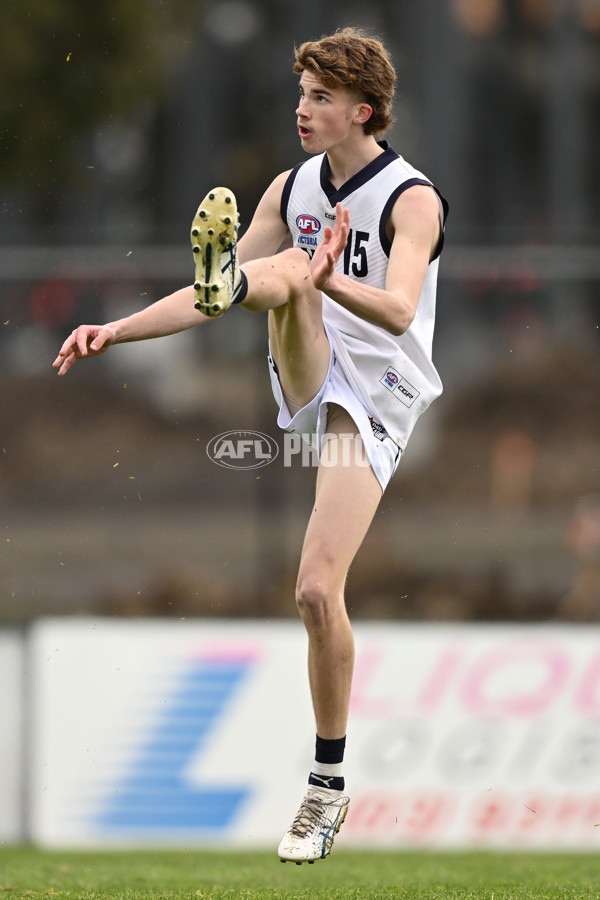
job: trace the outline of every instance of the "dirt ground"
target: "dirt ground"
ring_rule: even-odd
[[[312,500],[314,469],[285,468],[281,459],[259,470],[233,471],[216,467],[205,453],[209,439],[242,418],[250,402],[257,428],[278,440],[271,397],[228,397],[227,421],[210,412],[159,411],[143,394],[116,382],[40,377],[4,380],[0,450],[1,541],[0,614],[4,622],[21,622],[41,614],[73,613],[144,615],[260,615],[274,617],[296,615],[293,599],[294,579],[303,530]],[[566,353],[505,368],[438,401],[429,444],[408,454],[389,488],[348,581],[348,605],[355,618],[594,620],[600,615],[600,366],[596,360]],[[213,369],[216,391],[228,376]],[[253,372],[245,380],[252,392]]]

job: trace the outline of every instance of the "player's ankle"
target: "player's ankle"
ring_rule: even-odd
[[[342,772],[346,738],[334,739],[322,739],[318,734],[316,738],[315,759],[308,780],[309,787],[318,788],[334,791],[343,791],[345,787],[345,782]]]

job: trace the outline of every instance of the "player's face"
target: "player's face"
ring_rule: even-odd
[[[309,70],[303,70],[300,81],[300,100],[296,111],[299,134],[303,149],[309,153],[320,153],[330,149],[347,138],[355,125],[355,117],[360,104],[350,92],[343,88],[326,88]]]

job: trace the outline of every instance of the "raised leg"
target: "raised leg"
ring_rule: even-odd
[[[272,355],[277,366],[282,390],[291,416],[312,400],[322,385],[328,371],[330,352],[329,343],[322,323],[321,294],[312,284],[308,257],[303,251],[294,249],[286,251],[274,257],[248,263],[243,267],[248,281],[248,295],[242,306],[255,311],[269,310],[269,337]]]

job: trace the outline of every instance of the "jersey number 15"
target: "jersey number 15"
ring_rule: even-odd
[[[358,278],[365,277],[368,273],[368,264],[366,244],[369,240],[370,234],[357,230],[350,229],[346,246],[344,249],[343,264],[343,271],[345,275],[352,275]]]

